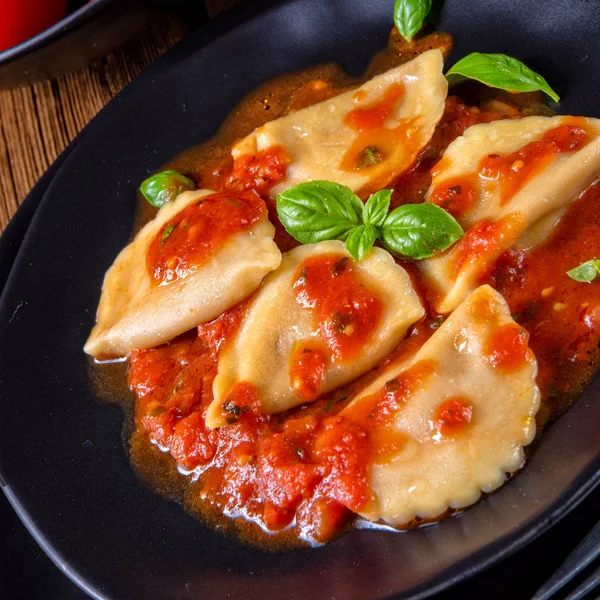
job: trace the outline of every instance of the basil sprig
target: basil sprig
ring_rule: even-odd
[[[286,230],[297,240],[304,244],[336,239],[345,242],[348,252],[357,260],[361,260],[377,239],[381,240],[385,248],[391,252],[405,258],[420,259],[427,258],[448,248],[462,236],[463,230],[453,217],[437,205],[429,204],[414,204],[401,206],[388,214],[392,190],[382,190],[372,195],[365,204],[346,186],[327,181],[311,181],[291,187],[278,195],[276,202],[278,215]]]
[[[446,77],[449,83],[453,84],[466,79],[473,79],[491,87],[506,90],[512,92],[528,92],[541,90],[558,103],[559,97],[543,77],[515,58],[502,54],[490,54],[474,52],[461,59],[447,72]]]
[[[432,4],[432,0],[396,0],[394,8],[394,21],[397,28],[402,37],[409,42],[412,41],[413,37],[421,30],[424,20],[430,12]]]
[[[167,170],[147,178],[140,186],[140,191],[151,205],[159,208],[168,202],[172,201],[182,192],[196,189],[195,182],[174,170]]]
[[[567,274],[570,278],[578,282],[591,282],[597,277],[600,272],[600,259],[591,259],[568,271]]]

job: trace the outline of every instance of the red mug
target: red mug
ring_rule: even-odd
[[[67,0],[0,0],[0,51],[4,50],[21,43],[50,27],[64,17],[67,11]]]

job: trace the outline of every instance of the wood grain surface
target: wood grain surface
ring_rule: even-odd
[[[47,168],[83,127],[128,83],[137,76],[169,48],[181,40],[188,32],[188,26],[180,14],[169,14],[162,22],[116,51],[85,68],[56,79],[41,82],[31,86],[7,91],[0,91],[0,234],[21,202]],[[239,0],[205,0],[208,14],[211,18],[234,4]]]

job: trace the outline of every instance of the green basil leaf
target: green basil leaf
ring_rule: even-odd
[[[399,32],[405,40],[410,42],[415,35],[422,29],[423,22],[431,10],[432,0],[396,0],[394,11],[394,22]]]
[[[354,228],[347,237],[345,244],[348,251],[357,261],[361,261],[367,251],[371,248],[378,237],[379,233],[378,229],[371,225],[361,225]]]
[[[182,192],[196,189],[195,182],[176,171],[169,170],[154,175],[146,179],[140,186],[140,191],[151,205],[158,208],[173,200]]]
[[[506,90],[512,92],[528,92],[541,90],[558,103],[559,97],[552,89],[544,78],[516,59],[503,54],[488,54],[475,52],[458,61],[447,73],[446,77],[451,85],[465,79],[473,79],[492,87]]]
[[[570,278],[578,282],[590,282],[594,280],[600,272],[600,260],[596,259],[591,259],[568,271],[567,274]]]
[[[372,225],[378,227],[382,226],[389,210],[391,196],[392,194],[392,190],[381,190],[370,196],[370,197],[364,207],[362,214],[362,220],[367,225]]]
[[[289,188],[277,195],[276,203],[278,216],[287,231],[298,241],[305,244],[334,239],[345,240],[352,229],[358,225],[362,224],[363,203],[348,187],[328,181],[321,181],[317,180],[300,184]]]
[[[463,230],[456,220],[448,213],[438,206],[430,203],[402,205],[389,214],[384,223],[381,233],[381,238],[384,246],[393,253],[415,259],[424,259],[446,249],[459,239],[463,234]]]

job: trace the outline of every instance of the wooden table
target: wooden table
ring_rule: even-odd
[[[181,40],[188,32],[188,25],[179,14],[170,14],[158,25],[113,53],[85,68],[54,80],[41,82],[29,87],[0,92],[0,234],[21,202],[47,168],[83,127],[128,83],[137,76],[169,48]],[[234,4],[238,0],[205,0],[208,14],[212,17]]]

